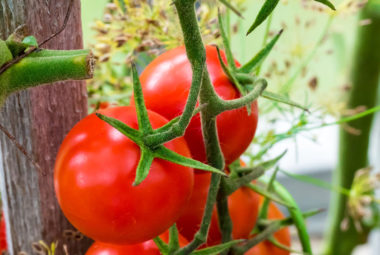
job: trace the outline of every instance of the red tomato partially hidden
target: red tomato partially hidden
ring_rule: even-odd
[[[6,231],[6,227],[5,222],[4,215],[2,212],[1,216],[0,227],[0,253],[7,250],[7,246]]]
[[[229,211],[233,225],[233,230],[232,234],[234,239],[247,239],[255,224],[258,213],[259,196],[254,192],[247,188],[240,188],[228,197],[228,203]],[[194,183],[194,190],[189,203],[184,212],[177,222],[178,229],[183,236],[189,240],[193,239],[194,235],[199,229],[203,215],[204,209],[206,203],[211,177],[209,173],[207,174],[195,174]],[[216,206],[214,209],[207,242],[208,246],[217,244],[221,242],[221,233],[219,227]]]
[[[156,112],[169,119],[181,115],[184,109],[191,85],[192,77],[192,71],[191,66],[187,58],[185,48],[180,47],[164,53],[150,63],[142,73],[140,78],[142,85],[145,101],[147,108]],[[224,156],[227,164],[233,163],[247,148],[253,139],[256,130],[258,118],[258,113],[257,102],[252,103],[252,112],[249,116],[245,107],[235,110],[224,112],[217,117],[217,123],[219,139]],[[218,58],[216,48],[212,46],[206,46],[206,61],[211,80],[218,95],[225,100],[229,100],[239,98],[240,94],[236,88],[230,81],[223,71]],[[205,162],[206,157],[201,128],[200,116],[198,113],[192,120],[185,133],[185,137],[193,157],[198,160]],[[225,62],[225,56],[222,51],[222,56]],[[131,101],[133,105],[133,97]]]
[[[249,255],[288,255],[291,253],[290,252],[279,248],[275,246],[271,243],[269,241],[265,241],[255,246],[247,252],[244,254]],[[275,233],[274,236],[275,237],[277,241],[286,246],[290,247],[291,245],[291,240],[290,233],[288,228],[283,228]],[[285,217],[284,216],[274,203],[270,203],[269,208],[268,215],[268,219],[282,219]],[[263,201],[263,197],[260,197],[260,203],[261,205]]]
[[[143,242],[151,239],[168,229],[178,218],[187,204],[193,189],[193,169],[175,164],[164,160],[156,159],[152,163],[148,177],[138,186],[131,186],[135,178],[135,173],[140,157],[140,149],[137,145],[114,128],[94,115],[91,114],[79,122],[68,134],[62,144],[57,157],[54,177],[56,194],[59,203],[65,215],[72,224],[85,235],[102,242],[120,244],[130,244]],[[104,115],[118,119],[134,129],[138,128],[136,113],[134,107],[116,107],[98,111]],[[184,138],[179,138],[165,144],[166,147],[186,157],[191,157]],[[164,125],[168,121],[159,114],[149,111],[148,115],[154,129]]]
[[[153,240],[149,240],[142,243],[131,245],[124,245],[124,246],[95,242],[86,253],[85,255],[161,255],[160,251],[156,245]],[[179,235],[179,242],[181,247],[185,246],[189,242],[185,238]],[[167,243],[169,239],[169,234],[167,230],[164,234],[160,235],[160,237],[163,241]]]

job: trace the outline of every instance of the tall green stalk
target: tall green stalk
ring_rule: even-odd
[[[380,69],[380,0],[371,0],[363,9],[360,16],[360,20],[371,19],[371,24],[358,27],[357,39],[351,75],[352,86],[347,103],[348,108],[352,109],[359,106],[364,106],[368,108],[374,107],[377,99]],[[373,114],[354,121],[350,122],[350,126],[360,131],[360,135],[355,135],[342,128],[340,132],[339,159],[339,165],[337,170],[334,174],[334,186],[339,186],[345,188],[350,189],[356,171],[368,165],[368,148]],[[331,202],[331,206],[328,225],[329,227],[326,237],[326,245],[325,254],[330,255],[349,255],[357,245],[366,241],[370,229],[366,229],[360,233],[355,229],[351,218],[348,230],[344,231],[341,228],[341,222],[346,215],[347,205],[347,197],[339,193],[334,193]]]

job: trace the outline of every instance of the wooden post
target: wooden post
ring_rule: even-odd
[[[8,98],[4,106],[0,111],[0,123],[7,131],[13,135],[40,167],[37,169],[34,164],[0,131],[0,184],[7,229],[8,246],[10,254],[36,254],[33,243],[37,243],[42,240],[49,245],[55,241],[59,241],[59,248],[55,255],[65,254],[63,244],[67,245],[69,255],[83,255],[90,244],[88,239],[76,240],[65,237],[64,233],[71,233],[65,230],[75,230],[64,217],[59,207],[55,196],[53,178],[53,171],[56,154],[64,137],[73,126],[82,118],[87,115],[87,95],[84,81],[69,81],[31,89],[15,94]],[[62,25],[70,1],[58,0],[0,0],[0,36],[3,40],[20,25],[25,24],[29,33],[41,41],[57,31]],[[82,37],[80,7],[80,0],[75,0],[69,21],[65,30],[58,36],[45,45],[45,48],[56,49],[82,49]]]

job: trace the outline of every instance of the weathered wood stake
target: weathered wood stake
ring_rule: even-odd
[[[40,170],[14,145],[4,133],[0,132],[0,186],[7,227],[9,251],[10,255],[21,254],[45,254],[36,252],[32,247],[33,243],[37,243],[41,240],[48,244],[54,241],[59,241],[59,248],[55,255],[64,255],[63,244],[67,245],[69,255],[83,255],[89,245],[89,241],[84,239],[80,241],[65,237],[64,233],[73,233],[65,230],[74,230],[62,214],[55,197],[53,181],[53,170],[56,153],[63,138],[76,122],[87,115],[87,99],[85,83],[81,81],[69,81],[59,82],[54,85],[35,88],[15,94],[9,97],[0,112],[0,124],[5,127],[8,132],[16,137],[18,143],[24,146],[26,150],[40,167]],[[5,40],[19,25],[26,24],[29,34],[36,36],[37,40],[41,41],[49,36],[61,27],[70,1],[58,0],[0,0],[0,37]],[[75,0],[69,21],[65,30],[58,36],[50,41],[44,48],[57,49],[82,49],[82,36],[80,10],[80,0]]]

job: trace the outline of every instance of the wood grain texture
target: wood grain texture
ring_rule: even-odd
[[[10,96],[0,111],[0,122],[26,149],[39,165],[40,169],[36,168],[9,140],[5,135],[0,133],[0,185],[7,226],[9,249],[10,254],[18,254],[22,251],[28,254],[41,254],[32,251],[32,243],[42,240],[49,244],[54,241],[59,241],[59,250],[56,255],[64,254],[62,247],[66,243],[70,255],[83,255],[89,245],[89,240],[85,239],[80,241],[65,238],[63,234],[66,230],[74,230],[62,214],[55,197],[53,179],[53,171],[55,159],[60,143],[71,128],[82,118],[87,115],[87,95],[84,81],[67,81],[31,89]],[[19,25],[26,24],[28,32],[35,36],[38,41],[42,41],[60,28],[67,10],[69,1],[65,0],[0,0],[0,36],[3,40]],[[65,31],[45,45],[45,48],[56,49],[82,49],[82,38],[80,8],[80,0],[75,0],[75,4]]]

